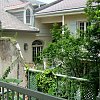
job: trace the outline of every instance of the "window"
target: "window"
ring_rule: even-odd
[[[88,27],[88,22],[83,21],[79,21],[78,24],[78,29],[81,31],[86,31],[87,25]]]
[[[40,57],[43,47],[43,45],[41,41],[37,40],[36,40],[32,43],[33,51],[33,61],[35,62],[39,62],[41,60]]]
[[[85,23],[84,22],[80,22],[80,30],[84,31],[85,27]]]
[[[27,9],[26,12],[26,23],[30,23],[30,9]]]

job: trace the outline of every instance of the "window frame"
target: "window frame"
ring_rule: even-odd
[[[35,62],[39,62],[37,61],[42,59],[40,58],[39,60],[38,55],[40,56],[43,49],[43,42],[39,40],[35,40],[35,41],[33,41],[32,46],[32,61]],[[39,44],[34,42],[38,41],[39,42],[41,43]],[[34,43],[35,43],[35,44],[34,45]]]
[[[87,23],[89,22],[85,21],[78,21],[78,29],[81,31],[86,31],[87,27]],[[82,26],[80,25],[85,24]],[[83,30],[82,28],[83,26]]]
[[[29,24],[31,23],[31,11],[28,7],[26,10],[26,15],[25,14],[26,19],[26,23]],[[28,21],[30,22],[27,22],[27,18],[29,18]],[[27,13],[28,10],[30,12]]]

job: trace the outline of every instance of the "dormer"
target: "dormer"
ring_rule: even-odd
[[[25,24],[30,25],[28,26],[33,26],[33,22],[31,21],[35,21],[33,19],[33,8],[31,3],[29,2],[23,2],[16,4],[5,7],[5,11],[6,11],[17,17],[17,18]]]
[[[26,8],[25,6],[24,13],[24,23],[28,25],[32,25],[33,21],[33,11],[32,7],[28,6]]]

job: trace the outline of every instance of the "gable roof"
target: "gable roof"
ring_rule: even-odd
[[[17,18],[17,17],[6,11],[5,10],[6,7],[11,7],[17,4],[17,5],[26,4],[26,2],[23,2],[19,0],[0,0],[0,20],[2,24],[2,29],[5,30],[16,30],[23,31],[34,32],[38,32],[40,31],[36,28],[31,26],[31,27],[25,24]]]
[[[72,11],[83,10],[86,6],[86,4],[87,0],[56,0],[60,2],[54,4],[53,2],[51,6],[50,3],[46,8],[42,9],[41,8],[38,12],[37,11],[35,15],[43,15],[52,14],[64,12],[68,12]]]

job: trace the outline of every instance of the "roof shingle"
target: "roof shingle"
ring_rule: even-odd
[[[86,7],[86,4],[87,0],[59,0],[61,1],[55,4],[51,4],[53,5],[47,7],[44,9],[37,12],[36,11],[36,15],[37,15],[41,14],[39,15],[43,14],[47,14],[51,13],[49,14],[56,12],[56,13],[60,11],[64,11],[67,10],[65,11],[72,10]]]
[[[0,20],[2,24],[2,29],[9,29],[13,30],[28,31],[34,31],[32,32],[36,31],[34,32],[38,31],[36,32],[40,31],[36,28],[35,27],[31,27],[25,24],[21,21],[15,16],[14,16],[10,13],[5,11],[5,8],[9,6],[10,8],[13,4],[13,6],[16,4],[21,5],[19,4],[24,4],[22,1],[18,0],[0,0]]]

